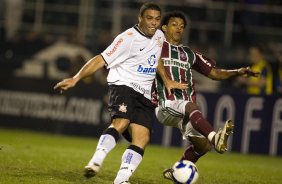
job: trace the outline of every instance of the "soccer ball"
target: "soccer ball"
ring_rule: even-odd
[[[196,166],[193,162],[186,160],[181,160],[183,161],[179,161],[174,164],[172,170],[173,168],[173,170],[172,174],[175,181],[179,184],[191,184],[195,183],[198,179],[199,176],[197,167]]]

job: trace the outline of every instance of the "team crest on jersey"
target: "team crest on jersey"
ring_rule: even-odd
[[[180,58],[182,61],[186,61],[187,59],[186,54],[184,52],[180,51]]]
[[[156,61],[156,56],[155,55],[151,55],[149,59],[148,58],[148,63],[151,67],[155,65]]]
[[[127,112],[127,105],[123,103],[119,105],[119,111],[125,113]]]
[[[157,45],[160,47],[162,47],[163,43],[162,42],[162,38],[163,37],[159,36],[156,38],[154,39],[157,40]]]

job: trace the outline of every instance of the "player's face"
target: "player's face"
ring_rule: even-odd
[[[171,17],[168,23],[168,25],[163,25],[162,29],[165,33],[166,40],[173,44],[176,45],[178,45],[180,43],[185,27],[183,19],[175,17]]]
[[[260,61],[260,53],[258,49],[254,47],[251,47],[249,50],[249,54],[250,60],[252,63],[256,63]]]
[[[146,35],[150,37],[152,37],[155,33],[159,26],[160,25],[161,15],[160,11],[154,10],[152,10],[148,9],[147,11],[146,9],[142,16],[139,15],[138,19],[139,23],[138,26],[141,31]]]

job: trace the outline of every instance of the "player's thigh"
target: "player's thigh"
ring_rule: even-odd
[[[189,101],[181,100],[165,100],[162,104],[161,106],[166,109],[169,113],[177,115],[181,115],[184,116],[185,114],[185,108],[187,103],[189,103]]]
[[[159,122],[167,126],[179,127],[179,123],[182,123],[183,118],[185,114],[185,107],[188,102],[189,101],[177,100],[165,100],[162,105],[160,105],[155,109],[155,113],[157,118]]]
[[[131,123],[138,124],[147,128],[150,130],[151,130],[152,126],[153,121],[154,123],[155,116],[154,112],[154,108],[150,100],[146,98],[141,94],[137,94],[136,92],[135,97],[135,102],[134,100],[135,107],[134,111],[131,115],[130,119]]]
[[[205,138],[201,133],[194,129],[190,121],[183,127],[183,129],[181,131],[183,135],[187,138],[192,137],[198,137]]]
[[[112,125],[110,126],[113,126],[118,129],[122,130],[127,127],[130,121],[130,118],[135,108],[134,98],[132,95],[132,89],[126,86],[110,85],[109,88],[109,96],[108,109],[112,119]]]

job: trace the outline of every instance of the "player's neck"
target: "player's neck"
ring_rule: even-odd
[[[180,45],[180,42],[178,41],[176,41],[168,37],[166,37],[166,40],[171,44],[176,46]]]
[[[145,36],[149,38],[153,37],[151,36],[147,36],[149,35],[145,34],[141,27],[140,27],[138,23],[136,27],[137,28],[139,32],[143,34]]]

